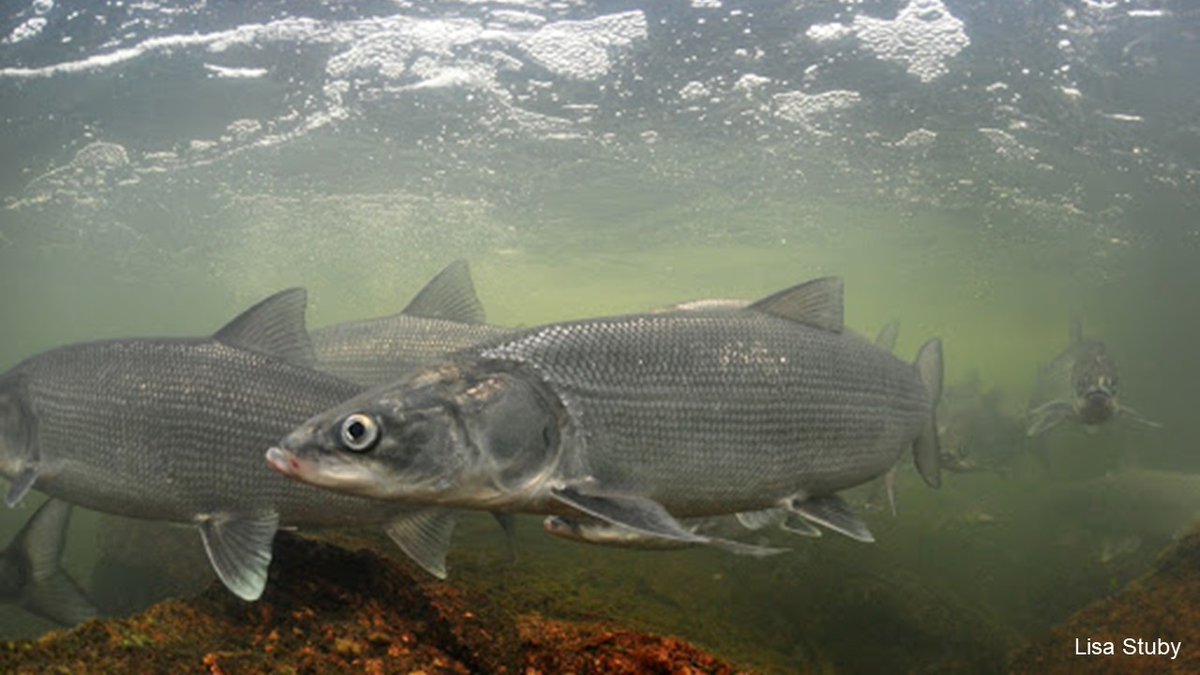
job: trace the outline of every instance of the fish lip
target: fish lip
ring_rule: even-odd
[[[279,473],[289,478],[300,480],[300,476],[302,472],[302,466],[297,456],[293,452],[277,446],[272,446],[266,451],[265,458],[270,467]]]

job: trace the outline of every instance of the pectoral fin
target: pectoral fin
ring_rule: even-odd
[[[38,477],[38,472],[36,468],[31,467],[25,469],[15,477],[13,479],[5,496],[5,502],[8,507],[15,507],[29,492],[32,488]]]
[[[551,495],[556,499],[578,510],[605,521],[642,533],[666,539],[702,543],[707,539],[688,530],[655,501],[637,496],[592,493],[581,487],[564,486],[551,489]]]
[[[244,600],[253,601],[260,597],[265,587],[272,551],[272,544],[279,522],[278,514],[272,511],[254,514],[230,514],[226,513],[208,514],[200,520],[199,527],[207,555],[217,575],[230,591]]]
[[[18,602],[25,609],[65,625],[75,625],[96,616],[98,611],[78,586],[61,567],[61,558],[71,512],[71,504],[53,499],[46,501],[34,514],[9,546],[24,557],[29,572]]]
[[[1074,407],[1070,402],[1063,400],[1053,400],[1040,406],[1029,413],[1030,423],[1027,429],[1027,436],[1032,437],[1040,435],[1065,420],[1070,418],[1074,413]]]
[[[667,512],[663,506],[652,500],[637,496],[594,493],[580,487],[565,486],[550,489],[553,497],[585,513],[610,523],[650,536],[673,541],[700,543],[717,547],[734,553],[759,557],[784,552],[785,550],[746,544],[739,542],[694,534]]]
[[[450,545],[451,535],[458,516],[452,511],[438,508],[428,508],[405,514],[394,519],[385,529],[389,537],[414,561],[422,568],[439,579],[447,579],[446,555]]]
[[[507,546],[509,550],[510,558],[511,562],[516,563],[519,557],[518,552],[516,536],[516,518],[514,514],[502,512],[492,512],[494,519],[504,532]]]
[[[780,526],[782,530],[802,536],[813,537],[821,537],[823,532],[799,514],[789,513],[784,519]]]
[[[1150,428],[1162,428],[1162,424],[1149,419],[1134,409],[1126,405],[1122,404],[1119,408],[1119,414],[1138,424]]]
[[[775,508],[756,511],[735,513],[735,516],[739,523],[747,529],[755,531],[782,520],[783,515],[782,510]]]
[[[874,538],[864,523],[853,514],[846,502],[836,495],[813,497],[801,501],[793,499],[788,502],[788,509],[807,520],[859,541],[873,542]]]

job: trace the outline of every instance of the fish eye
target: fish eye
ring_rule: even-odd
[[[339,425],[341,444],[350,451],[357,452],[366,452],[372,449],[379,441],[380,433],[378,425],[371,416],[360,413],[355,413],[344,418]]]

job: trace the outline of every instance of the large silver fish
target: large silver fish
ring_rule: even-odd
[[[914,368],[843,328],[841,279],[825,278],[785,290],[742,309],[669,311],[547,325],[462,351],[443,362],[413,373],[399,382],[372,390],[306,422],[267,453],[267,460],[284,475],[334,490],[403,502],[572,516],[583,514],[658,538],[716,545],[747,554],[773,551],[692,532],[676,519],[781,508],[853,537],[870,541],[870,533],[835,493],[885,474],[909,445],[928,484],[939,485],[938,448],[933,411],[941,389],[941,348],[937,339],[923,345]]]
[[[39,507],[0,555],[0,601],[15,603],[31,612],[65,625],[74,625],[96,616],[98,611],[83,592],[61,567],[62,552],[72,508],[70,504],[59,500],[49,499]]]
[[[1116,416],[1121,415],[1148,427],[1161,427],[1118,400],[1118,366],[1102,341],[1084,338],[1079,320],[1074,318],[1070,325],[1070,345],[1040,372],[1029,408],[1027,434],[1032,437],[1042,434],[1066,420],[1077,422],[1090,432]]]
[[[399,314],[372,319],[334,324],[310,331],[317,369],[365,386],[373,386],[396,380],[409,371],[441,359],[459,349],[512,332],[508,329],[485,324],[483,307],[477,298],[466,261],[458,260],[449,265],[426,285]]]
[[[210,338],[122,339],[76,344],[50,350],[29,358],[0,377],[0,472],[13,480],[5,499],[11,507],[33,489],[91,509],[132,517],[197,525],[213,567],[227,587],[245,600],[257,599],[265,584],[274,534],[280,526],[355,526],[389,523],[389,534],[430,571],[443,573],[440,559],[408,545],[408,528],[423,529],[428,519],[440,523],[451,515],[435,511],[414,512],[404,507],[320,490],[284,479],[262,464],[262,452],[286,432],[310,416],[360,392],[362,387],[303,366],[314,361],[304,323],[305,291],[296,288],[272,296],[244,312]]]

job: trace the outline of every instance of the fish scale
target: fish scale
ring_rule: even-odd
[[[674,515],[687,516],[754,507],[766,492],[780,497],[793,493],[823,494],[861,483],[887,470],[926,424],[931,414],[929,394],[910,365],[854,336],[810,327],[763,313],[750,312],[676,313],[589,320],[542,328],[482,350],[482,357],[528,363],[562,399],[583,441],[577,452],[592,476],[604,484],[635,490],[670,506]]]

